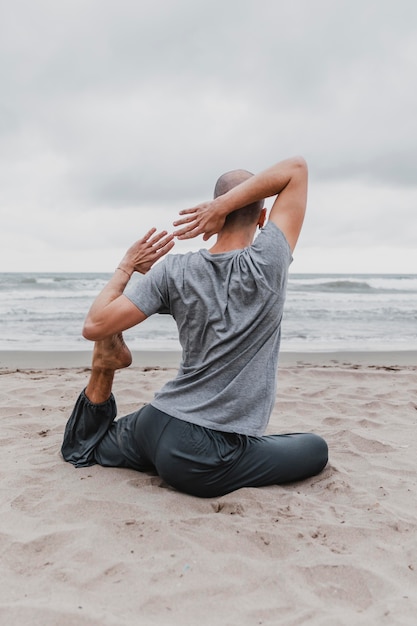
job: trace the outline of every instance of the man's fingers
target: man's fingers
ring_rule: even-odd
[[[153,227],[139,240],[141,243],[145,243],[156,231],[156,229],[157,228]]]
[[[158,235],[158,237],[154,237],[149,243],[150,243],[152,248],[158,250],[166,245],[173,240],[174,236],[174,234],[173,233],[169,234],[165,231],[164,232]]]
[[[155,257],[154,259],[155,261],[167,254],[173,247],[174,247],[175,243],[172,239],[155,249],[154,252]]]
[[[164,235],[164,237],[156,242],[155,241],[154,247],[158,250],[163,248],[172,242],[174,238],[174,234],[170,234],[168,235]]]
[[[189,213],[190,216],[181,219],[174,222],[174,225],[185,225],[184,227],[169,234],[168,234],[166,230],[156,233],[156,228],[153,228],[147,232],[145,236],[137,242],[142,246],[146,246],[151,254],[159,258],[168,252],[174,246],[175,242],[173,240],[175,236],[178,239],[187,239],[196,237],[204,232],[202,228],[196,224],[195,220],[194,209],[186,209],[180,213]]]
[[[192,225],[192,224],[178,230],[175,230],[173,234],[176,237],[182,236],[191,230],[195,229],[195,225]]]
[[[174,231],[174,236],[178,238],[182,237],[187,231],[189,229],[180,229],[182,230]]]
[[[176,226],[182,226],[180,225],[191,223],[195,221],[196,217],[194,213],[193,214],[187,217],[179,219],[173,222],[173,225]]]
[[[168,241],[173,239],[174,235],[172,234],[168,234],[166,230],[162,231],[158,233],[152,237],[152,235],[156,232],[156,228],[153,228],[141,239],[136,243],[141,246],[145,249],[147,247],[151,249],[158,245],[158,244],[163,245]]]
[[[200,229],[196,226],[189,226],[182,229],[175,231],[174,232],[174,236],[178,238],[178,239],[182,239],[192,237],[194,237],[200,234]]]
[[[168,234],[166,230],[165,230],[156,234],[150,239],[149,239],[147,243],[152,246],[156,244]]]
[[[178,239],[182,240],[196,237],[201,234],[203,232],[201,228],[197,227],[196,227],[192,229],[184,229],[173,234],[178,238],[176,239]]]
[[[165,244],[161,249],[160,251],[161,251],[163,255],[165,254],[174,247],[175,243],[175,241],[173,240],[171,240]]]
[[[180,211],[179,212],[180,215],[184,215],[196,213],[197,211],[197,207],[193,207],[193,208],[184,209]]]

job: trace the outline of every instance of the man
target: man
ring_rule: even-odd
[[[65,459],[78,467],[97,463],[106,466],[128,467],[141,471],[155,470],[167,483],[181,491],[203,497],[215,497],[245,486],[262,486],[300,480],[319,473],[327,463],[327,444],[315,434],[263,435],[275,401],[277,365],[288,270],[304,218],[307,194],[307,166],[303,159],[298,157],[283,161],[255,176],[241,169],[222,175],[216,185],[214,200],[183,211],[173,235],[152,230],[128,250],[113,276],[94,302],[86,318],[83,333],[86,338],[95,341],[91,376],[85,391],[81,393],[66,428],[62,450]],[[115,370],[131,365],[131,357],[121,333],[157,312],[170,312],[176,321],[183,352],[177,376],[156,393],[152,402],[134,413],[115,421],[116,409],[111,389]],[[153,264],[172,249],[174,235],[183,240],[202,234],[205,241],[217,233],[216,243],[208,250],[166,257],[162,263]],[[134,270],[146,275],[137,287],[125,289]],[[267,224],[262,228],[265,218],[264,198],[276,196]],[[254,241],[257,225],[262,229]]]

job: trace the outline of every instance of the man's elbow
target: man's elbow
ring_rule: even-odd
[[[293,166],[294,170],[306,175],[308,174],[308,168],[307,161],[300,154],[299,156],[295,156],[293,159]]]
[[[103,338],[97,325],[87,319],[84,324],[82,331],[82,336],[86,339],[91,341],[95,341],[99,340]]]

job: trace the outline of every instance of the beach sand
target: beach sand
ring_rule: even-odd
[[[62,461],[59,451],[65,424],[77,396],[88,380],[89,353],[0,353],[1,487],[0,541],[1,547],[0,623],[15,626],[164,626],[347,625],[415,625],[417,621],[417,468],[415,446],[417,419],[417,353],[282,354],[277,397],[268,432],[314,431],[328,440],[331,462],[322,474],[299,484],[243,489],[220,498],[199,499],[176,492],[154,475],[96,466],[79,470]],[[175,373],[177,354],[136,355],[132,368],[117,373],[114,388],[120,416],[151,400],[154,392]]]

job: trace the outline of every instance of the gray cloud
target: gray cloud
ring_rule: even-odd
[[[224,170],[240,166],[256,171],[292,153],[303,153],[309,161],[312,187],[316,184],[334,195],[337,185],[367,185],[371,193],[365,194],[370,221],[380,197],[378,189],[398,191],[398,209],[416,223],[411,208],[417,184],[414,165],[417,160],[417,67],[417,5],[411,0],[390,1],[296,0],[288,4],[274,0],[197,3],[188,0],[116,1],[102,0],[36,0],[16,0],[4,7],[0,28],[0,69],[2,80],[0,107],[0,207],[18,217],[26,216],[26,229],[37,229],[33,214],[40,214],[53,241],[57,217],[114,209],[153,208],[162,220],[180,207],[210,196],[215,179]],[[333,220],[330,212],[326,226],[334,240],[346,240],[347,225]],[[378,223],[378,241],[389,240],[391,209],[385,206],[386,218]],[[409,237],[409,224],[404,224],[397,237]],[[326,204],[324,190],[319,201],[320,208]],[[353,206],[352,221],[359,223]],[[357,212],[364,205],[356,199]]]

